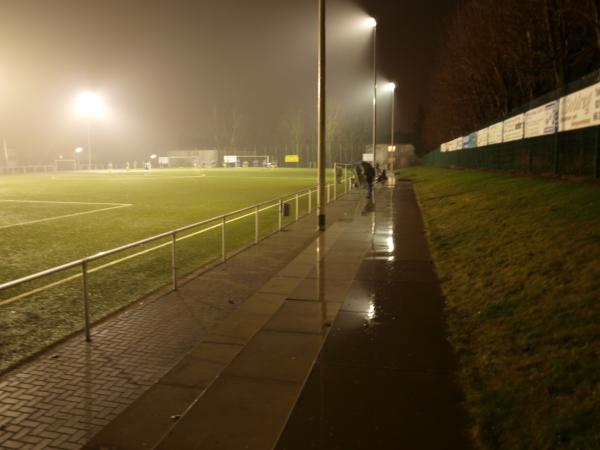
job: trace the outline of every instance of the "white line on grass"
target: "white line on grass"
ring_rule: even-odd
[[[4,300],[0,300],[0,306],[12,303],[16,301],[34,294],[79,278],[80,278],[82,274],[76,274],[57,281]],[[171,245],[171,242],[166,242],[144,250],[135,253],[88,270],[88,273],[92,273],[142,255]],[[176,241],[181,241],[206,232],[221,227],[221,223],[206,228],[177,238]],[[237,221],[255,214],[255,211],[247,214],[227,220],[226,223],[227,224]],[[275,204],[258,210],[262,212],[280,205]]]
[[[116,209],[128,207],[132,206],[132,204],[112,204],[113,206],[86,211],[80,212],[57,216],[50,217],[23,222],[7,225],[0,226],[0,230],[14,227],[23,226],[56,220],[66,218],[101,212]],[[87,204],[82,202],[54,202],[57,203],[72,203]],[[31,201],[31,203],[41,203],[32,201]],[[10,200],[5,200],[5,202],[10,202]],[[29,202],[28,200],[23,202]],[[49,203],[48,201],[43,203]],[[97,202],[96,205],[100,205]]]
[[[90,202],[68,201],[59,201],[37,200],[32,200],[10,199],[0,199],[0,202],[25,203],[35,203],[58,204],[67,204],[90,205],[98,205],[121,206],[131,206],[131,204],[122,203],[106,202]]]

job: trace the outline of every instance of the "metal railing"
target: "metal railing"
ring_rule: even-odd
[[[260,213],[273,208],[277,208],[278,217],[276,230],[262,237],[262,239],[280,231],[286,226],[311,213],[313,209],[313,194],[318,192],[317,186],[306,189],[274,199],[262,202],[243,208],[127,244],[29,275],[24,277],[0,284],[0,292],[71,269],[80,268],[80,274],[72,275],[44,286],[6,300],[1,300],[0,305],[12,302],[57,285],[81,277],[82,282],[81,287],[83,305],[85,336],[87,342],[91,340],[90,300],[89,295],[88,277],[90,273],[169,245],[171,249],[171,261],[170,268],[171,286],[173,291],[177,290],[179,278],[178,274],[177,245],[178,240],[185,239],[193,235],[201,234],[211,230],[220,229],[221,239],[219,256],[209,262],[196,268],[198,270],[220,259],[221,264],[234,254],[228,253],[226,225],[254,215],[254,231],[253,242],[235,251],[234,255],[250,246],[255,245],[261,240],[260,227]],[[116,261],[112,261],[93,269],[89,269],[89,264],[146,244],[165,239],[169,240],[150,249],[126,256]],[[293,221],[287,224],[283,224],[284,210],[284,205],[289,202],[295,202]],[[327,203],[338,198],[337,183],[327,185]],[[341,180],[342,196],[352,190],[352,177],[347,177]],[[307,196],[307,212],[300,215],[299,202]],[[184,232],[199,229],[193,233],[181,236]]]

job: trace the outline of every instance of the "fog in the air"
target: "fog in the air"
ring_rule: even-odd
[[[70,157],[74,148],[86,144],[86,121],[74,112],[74,99],[83,89],[100,93],[109,111],[104,118],[92,121],[95,157],[98,161],[125,160],[179,148],[229,148],[241,151],[255,147],[280,145],[290,141],[291,128],[301,128],[303,141],[313,142],[315,138],[317,53],[317,2],[291,0],[149,1],[145,0],[105,1],[57,0],[53,1],[3,0],[0,5],[0,138],[4,137],[13,154],[22,162],[52,161],[60,155]],[[328,13],[328,107],[339,134],[342,130],[366,134],[370,123],[371,63],[370,32],[357,26],[365,15],[349,2],[331,1]]]

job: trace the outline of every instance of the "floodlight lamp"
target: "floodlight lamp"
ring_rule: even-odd
[[[375,18],[371,17],[370,17],[365,20],[365,27],[370,28],[374,28],[377,26],[377,22]]]
[[[76,109],[79,114],[85,117],[89,117],[100,116],[104,114],[105,108],[101,98],[98,94],[88,91],[80,93],[76,100]]]
[[[157,155],[156,154],[152,154],[151,156],[150,154],[150,159],[156,159],[157,157]]]
[[[385,90],[387,91],[391,91],[391,92],[395,91],[396,87],[396,84],[394,82],[390,82],[385,85]]]
[[[83,152],[83,148],[81,147],[79,147],[74,150],[75,152],[75,153],[79,154]]]

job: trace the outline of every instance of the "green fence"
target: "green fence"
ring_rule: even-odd
[[[594,178],[600,178],[600,125],[563,132],[557,132],[547,135],[473,148],[465,148],[461,150],[443,152],[439,148],[425,155],[424,160],[427,164],[442,167],[488,169],[545,175],[559,175]],[[562,97],[600,82],[600,70],[532,101],[514,110],[505,117],[492,121],[489,125],[499,122]]]
[[[426,155],[424,159],[427,164],[442,167],[449,167],[483,169],[489,169],[546,175],[562,175],[600,178],[600,126],[588,128],[528,139],[451,152],[442,152],[438,149]]]

